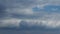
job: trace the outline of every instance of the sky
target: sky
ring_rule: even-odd
[[[0,30],[1,30],[0,32],[2,31],[3,32],[4,31],[5,32],[6,29],[6,34],[8,30],[10,30],[15,32],[18,32],[18,31],[14,31],[14,30],[19,30],[20,31],[20,30],[24,30],[27,31],[27,30],[33,30],[34,31],[34,30],[39,30],[41,32],[42,31],[42,32],[49,31],[49,32],[52,32],[52,31],[60,31],[60,0],[0,0]],[[1,29],[2,29],[2,30]],[[9,31],[10,32],[10,31]],[[2,33],[3,34],[3,33]],[[59,34],[59,33],[58,34]]]

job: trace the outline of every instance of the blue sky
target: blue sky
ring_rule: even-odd
[[[20,29],[25,30],[34,30],[32,29],[38,30],[36,29],[41,30],[42,28],[42,31],[46,31],[46,30],[50,31],[54,30],[55,31],[60,30],[60,0],[0,0],[0,28],[4,28],[2,29],[6,28],[8,29],[12,28],[10,29],[16,28],[14,29],[18,29],[22,30]]]

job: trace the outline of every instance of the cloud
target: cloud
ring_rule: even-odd
[[[0,4],[0,17],[2,17],[6,16],[6,12],[5,9],[6,11],[6,6],[5,6],[2,4]]]
[[[42,19],[43,20],[39,19],[35,20],[36,19],[14,19],[16,18],[13,19],[9,18],[11,19],[6,19],[0,20],[0,28],[4,28],[3,29],[7,27],[8,28],[12,28],[17,27],[15,28],[20,29],[25,30],[23,29],[27,30],[30,29],[28,30],[33,30],[36,29],[41,30],[42,27],[42,30],[50,30],[51,29],[52,30],[57,29],[57,31],[60,27],[59,28],[60,24],[60,21],[59,21],[55,19],[50,19],[46,20]],[[33,29],[33,28],[34,28],[35,29]]]
[[[12,18],[13,19],[4,19],[0,20],[0,27],[18,27],[19,23],[21,20]]]
[[[22,27],[23,26],[24,29],[27,25],[29,28],[34,26],[35,27],[36,26],[37,27],[43,28],[44,27],[45,29],[49,29],[52,28],[53,30],[54,28],[60,28],[59,26],[60,26],[60,18],[59,17],[60,17],[60,14],[59,13],[60,10],[59,9],[60,9],[59,3],[60,3],[59,0],[8,0],[8,1],[6,0],[6,2],[2,1],[2,0],[0,0],[1,3],[0,3],[0,27]],[[36,8],[36,9],[34,9],[35,11],[33,11],[33,8]],[[39,11],[36,11],[36,9],[38,10],[39,9]],[[53,11],[55,11],[53,12]],[[21,26],[21,25],[23,25]],[[57,9],[56,8],[57,8]]]
[[[6,5],[6,10],[5,8],[4,12],[8,17],[16,16],[14,15],[19,15],[20,17],[20,15],[24,17],[22,18],[26,17],[25,18],[27,17],[28,18],[37,17],[37,18],[41,16],[38,16],[38,13],[34,12],[32,8],[36,7],[36,6],[41,9],[45,10],[46,10],[46,8],[44,9],[44,6],[51,5],[53,5],[53,3],[51,3],[51,1],[56,3],[58,4],[58,0],[57,1],[57,3],[56,0],[7,0],[9,1],[6,0],[6,2],[3,1],[1,0],[0,1],[2,1],[2,2],[4,5],[5,7]],[[43,11],[40,11],[41,14],[42,12],[45,13]],[[18,16],[15,17],[20,18]],[[33,17],[30,17],[31,15]],[[42,6],[43,8],[41,8]],[[48,8],[49,8],[49,7],[48,6]],[[5,12],[6,12],[7,13],[5,13]],[[36,13],[36,14],[35,15],[35,13]],[[7,14],[8,14],[9,15],[7,15]],[[34,19],[35,19],[36,18],[34,18]],[[29,17],[28,17],[28,16],[29,16]]]

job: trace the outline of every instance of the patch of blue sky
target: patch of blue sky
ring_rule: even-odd
[[[42,9],[38,7],[34,7],[32,10],[35,12],[38,12],[43,11],[51,13],[54,12],[60,12],[60,6],[49,5],[45,5],[47,6],[43,6],[45,7]]]

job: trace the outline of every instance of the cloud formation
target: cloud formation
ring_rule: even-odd
[[[22,24],[25,28],[27,24],[29,28],[33,26],[37,26],[38,28],[38,26],[41,27],[45,27],[46,29],[53,28],[60,28],[59,25],[60,27],[60,13],[59,15],[60,11],[59,13],[60,9],[60,4],[59,0],[2,0],[4,1],[0,0],[0,27],[20,27],[21,25]],[[23,22],[24,22],[24,23],[23,24]]]
[[[48,20],[50,19],[46,20],[42,19],[41,20],[37,19],[38,20],[30,19],[2,19],[4,20],[0,20],[0,28],[12,28],[16,27],[14,28],[25,30],[23,29],[28,30],[29,28],[29,30],[33,29],[32,30],[36,29],[34,30],[39,29],[39,30],[42,29],[45,30],[43,29],[47,30],[54,29],[52,30],[57,29],[59,29],[60,27],[60,21],[52,19]]]

